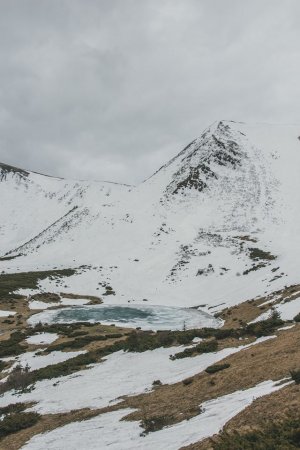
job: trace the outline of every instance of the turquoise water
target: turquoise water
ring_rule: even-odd
[[[222,324],[219,320],[205,312],[189,308],[182,308],[157,305],[153,306],[137,305],[133,306],[123,305],[98,305],[96,306],[91,306],[73,307],[55,310],[47,311],[32,316],[31,322],[36,323],[40,321],[44,323],[66,323],[86,321],[89,322],[97,322],[105,324],[113,324],[125,327],[158,330],[177,330],[206,327],[218,327]]]

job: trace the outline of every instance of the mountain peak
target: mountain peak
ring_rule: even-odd
[[[220,121],[209,126],[200,137],[196,139],[173,159],[170,163],[170,167],[176,161],[176,168],[173,173],[172,178],[166,189],[167,194],[176,194],[187,189],[192,189],[201,192],[208,187],[211,181],[219,178],[221,168],[227,168],[234,170],[241,166],[243,161],[247,156],[243,149],[242,136],[243,134],[230,127],[230,122]]]
[[[58,261],[65,267],[78,267],[85,263],[93,274],[84,281],[85,273],[77,275],[97,294],[103,281],[115,288],[116,300],[148,298],[153,304],[178,301],[189,297],[189,305],[197,305],[202,294],[209,302],[231,298],[234,302],[239,290],[250,298],[273,283],[278,288],[296,275],[296,269],[294,262],[299,244],[299,181],[298,170],[300,162],[299,141],[299,126],[251,125],[222,120],[213,124],[146,182],[135,188],[103,183],[69,181],[43,177],[4,164],[0,165],[0,173],[13,173],[5,178],[0,186],[1,248],[0,254],[10,254],[9,263],[2,261],[1,266],[9,265],[9,270],[56,266]],[[252,268],[248,253],[248,245],[278,255],[275,268],[265,262]],[[273,271],[280,266],[280,277],[273,282]],[[253,276],[260,280],[256,289],[250,282]],[[22,257],[10,258],[22,253]]]

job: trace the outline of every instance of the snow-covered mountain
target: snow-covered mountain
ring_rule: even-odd
[[[137,186],[132,186],[103,182],[70,181],[50,177],[0,164],[0,254],[13,258],[0,260],[0,270],[7,272],[50,269],[55,267],[78,268],[77,274],[63,281],[64,291],[103,295],[109,285],[115,294],[105,297],[107,302],[148,301],[153,304],[186,305],[230,305],[299,281],[298,254],[300,250],[300,139],[300,127],[276,125],[248,125],[241,123],[223,121],[215,123],[151,177]],[[41,285],[43,289],[62,290],[55,280],[45,280]]]

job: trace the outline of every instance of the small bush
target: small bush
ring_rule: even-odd
[[[17,365],[8,376],[7,380],[4,382],[0,384],[0,393],[2,393],[8,390],[23,390],[31,384],[33,383],[34,379],[32,373],[29,369],[29,368],[28,364],[24,369],[21,365]]]
[[[6,364],[7,365],[5,361],[0,360],[0,371],[2,371],[6,368]]]
[[[89,335],[87,336],[82,336],[74,339],[74,340],[62,342],[58,344],[54,344],[47,347],[47,351],[59,351],[67,349],[79,349],[92,342],[99,341],[104,341],[108,338],[104,335]]]
[[[147,334],[140,332],[134,332],[129,335],[129,336],[126,341],[125,348],[127,351],[134,352],[141,352],[149,350],[152,350],[158,347],[158,346],[162,346],[160,341],[157,337],[156,335]]]
[[[171,423],[172,419],[170,416],[164,415],[160,415],[162,416],[154,416],[150,418],[146,418],[146,417],[142,420],[141,425],[144,429],[144,433],[142,434],[147,434],[150,432],[154,432],[160,430]]]
[[[69,334],[69,337],[75,337],[84,336],[88,334],[88,331],[84,331],[78,330],[79,331],[75,331]]]
[[[216,351],[218,347],[218,343],[216,339],[213,339],[213,340],[202,342],[196,346],[195,347],[197,353],[207,353]]]
[[[298,313],[294,318],[293,320],[297,322],[300,322],[300,313]]]
[[[300,384],[300,369],[296,370],[291,370],[290,373],[292,378],[295,382],[296,384]]]
[[[182,383],[182,384],[186,386],[192,384],[193,382],[193,378],[187,378],[183,380]]]
[[[242,434],[237,432],[233,433],[221,432],[218,441],[212,443],[212,448],[215,450],[259,450],[288,450],[299,449],[300,445],[300,417],[298,414],[296,417],[290,418],[283,421],[284,422],[267,424],[262,430],[256,430]]]
[[[29,413],[21,412],[16,413],[7,415],[1,420],[0,425],[0,438],[4,438],[3,437],[34,425],[39,421],[40,415],[35,412],[27,412]]]
[[[162,382],[159,380],[154,380],[152,384],[154,386],[158,386],[162,385]]]
[[[210,366],[205,369],[205,372],[210,373],[208,374],[213,374],[217,372],[221,371],[230,367],[230,364],[228,364],[224,363],[226,364],[218,364]]]
[[[28,406],[26,403],[22,403],[18,402],[20,403],[10,404],[5,407],[0,407],[0,416],[15,413],[20,412],[25,410]]]
[[[264,251],[258,248],[249,248],[250,256],[251,259],[254,260],[260,260],[258,259],[265,260],[274,260],[277,258],[269,252]]]
[[[19,344],[26,337],[23,333],[19,332],[16,332],[12,333],[9,339],[0,342],[0,358],[8,356],[14,356],[23,353],[26,348],[26,347]]]
[[[248,325],[243,329],[243,333],[253,335],[258,337],[270,335],[276,328],[284,323],[284,321],[280,319],[280,314],[276,311],[274,311],[271,316],[271,317],[263,321],[256,322]]]
[[[82,354],[63,362],[52,365],[39,369],[32,371],[32,374],[34,382],[39,381],[45,379],[49,379],[58,377],[68,375],[75,372],[79,370],[84,366],[95,363],[99,360],[94,352],[87,352],[89,353]]]
[[[188,348],[183,351],[171,356],[170,357],[171,360],[180,359],[187,357],[193,356],[197,353],[200,354],[204,353],[208,353],[216,351],[218,347],[218,343],[217,340],[213,339],[208,341],[202,342],[199,344],[191,348]]]

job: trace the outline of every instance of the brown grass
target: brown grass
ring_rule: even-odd
[[[20,330],[24,329],[27,325],[27,319],[31,316],[33,312],[29,309],[27,299],[26,297],[15,299],[0,299],[0,309],[7,311],[11,311],[17,313],[10,317],[0,317],[0,324],[1,332],[9,332],[13,330]],[[11,324],[5,323],[7,318],[13,322]],[[0,340],[2,340],[4,336],[0,336]]]
[[[152,392],[124,398],[122,402],[114,407],[97,410],[84,409],[63,414],[55,414],[42,416],[41,420],[31,428],[21,431],[2,440],[0,444],[0,450],[16,450],[22,447],[32,436],[58,427],[74,421],[88,419],[104,412],[115,409],[130,407],[138,410],[129,415],[125,420],[137,420],[150,419],[156,417],[168,417],[165,423],[172,424],[199,414],[201,404],[207,400],[231,393],[239,389],[247,389],[267,379],[278,380],[288,375],[291,369],[300,368],[300,324],[296,324],[293,329],[277,332],[278,337],[247,349],[223,359],[221,363],[227,363],[231,366],[225,370],[212,375],[202,372],[190,378],[188,383],[181,382],[171,385],[157,385]],[[259,426],[264,417],[279,417],[292,411],[300,406],[299,386],[291,385],[273,394],[257,400],[249,407],[234,418],[226,425],[226,429],[248,430]],[[300,289],[300,285],[295,285],[276,292],[267,297],[261,297],[224,310],[220,315],[225,321],[224,328],[238,328],[243,323],[251,321],[271,306],[262,309],[261,304],[272,299],[275,295],[279,295],[277,302],[283,299],[290,300],[297,296],[296,291]],[[29,310],[26,298],[8,301],[1,305],[3,309],[11,309],[23,317],[14,321],[14,325],[3,326],[4,335],[0,336],[0,340],[8,337],[12,329],[23,329],[27,327],[27,319],[36,312]],[[131,331],[127,328],[108,327],[100,324],[93,327],[82,326],[77,330],[85,331],[90,335],[108,334],[112,332],[120,332],[126,334]],[[250,343],[251,339],[241,341],[231,338],[219,342],[219,349],[230,346],[234,346]],[[110,339],[106,341],[94,341],[83,347],[87,350],[100,349],[118,339]],[[206,440],[188,447],[191,450],[206,450],[212,448],[212,440]],[[86,296],[62,293],[61,295],[68,298],[89,298]],[[61,335],[55,343],[65,342],[73,339]],[[91,302],[98,302],[98,298],[90,298]]]
[[[292,384],[278,391],[263,397],[256,399],[253,403],[227,423],[224,427],[224,431],[231,433],[237,431],[242,434],[250,431],[262,429],[270,423],[273,422],[280,422],[287,418],[296,417],[300,409],[300,386],[298,385]],[[213,450],[213,444],[219,441],[218,435],[215,435],[210,438],[204,440],[200,442],[184,447],[185,450]]]
[[[166,415],[166,410],[170,419],[170,423],[175,423],[194,416],[199,413],[199,407],[204,401],[228,394],[240,389],[247,389],[267,379],[278,380],[289,375],[289,370],[300,366],[300,324],[294,328],[286,331],[278,332],[278,337],[254,346],[223,359],[221,363],[229,363],[230,367],[225,370],[212,375],[202,372],[190,378],[192,382],[186,385],[181,382],[176,384],[159,386],[152,392],[131,397],[125,399],[126,406],[139,409],[128,416],[127,420],[141,420],[146,412],[148,418]]]
[[[264,312],[268,311],[273,306],[282,301],[291,301],[300,295],[295,293],[300,290],[300,284],[290,286],[272,293],[267,296],[263,296],[255,299],[246,301],[232,307],[224,309],[218,316],[225,321],[224,328],[239,328],[243,324],[248,323],[256,318]],[[263,303],[273,300],[273,299],[278,296],[278,299],[271,303],[262,306]]]

